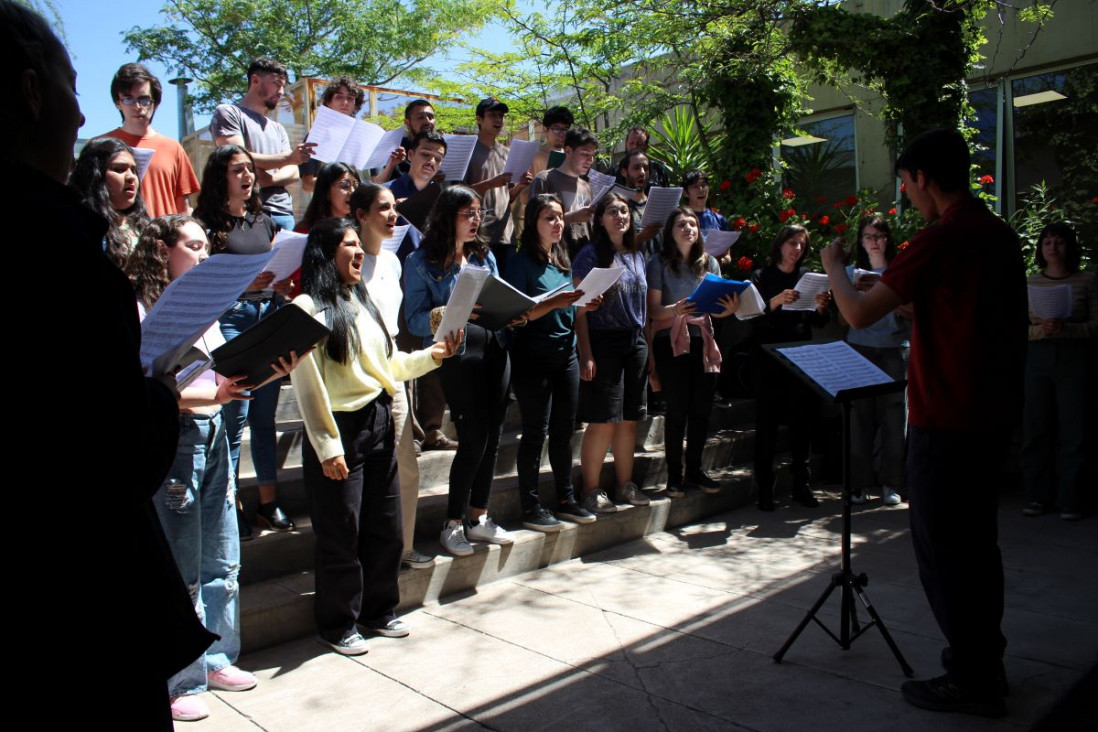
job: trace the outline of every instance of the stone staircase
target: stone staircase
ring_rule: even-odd
[[[522,529],[515,460],[520,434],[518,405],[513,403],[508,410],[491,498],[491,514],[498,524],[515,531],[516,539],[512,546],[475,544],[472,556],[455,558],[443,553],[437,539],[445,518],[448,475],[453,452],[424,452],[419,459],[421,485],[416,524],[416,548],[438,556],[433,567],[416,570],[403,569],[400,574],[401,610],[470,591],[498,579],[545,567],[751,503],[752,480],[749,466],[753,440],[754,401],[742,400],[714,408],[709,439],[703,454],[703,467],[722,483],[722,491],[712,495],[691,487],[684,498],[670,499],[661,493],[649,495],[653,503],[646,507],[623,506],[616,514],[601,515],[593,524],[579,525],[564,521],[564,530],[550,534]],[[314,538],[308,517],[301,468],[301,444],[304,434],[292,389],[284,385],[278,410],[279,472],[279,502],[297,524],[293,532],[256,531],[256,539],[242,544],[242,646],[245,653],[314,633],[312,611]],[[655,416],[639,424],[634,479],[640,486],[662,486],[667,478],[663,449],[663,416]],[[241,494],[252,516],[257,498],[247,433],[241,452]],[[545,497],[553,496],[553,478],[543,449],[540,481]],[[609,489],[614,482],[612,457],[606,456],[601,477],[602,487]],[[579,449],[582,431],[573,436],[574,484],[579,490]],[[452,436],[452,425],[443,426]]]

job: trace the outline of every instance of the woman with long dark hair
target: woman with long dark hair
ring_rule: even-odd
[[[1079,271],[1081,253],[1075,230],[1063,222],[1045,225],[1039,236],[1034,258],[1041,272],[1028,277],[1030,289],[1069,287],[1071,303],[1070,316],[1060,318],[1043,318],[1030,313],[1029,338],[1026,369],[1022,462],[1027,498],[1023,513],[1028,516],[1040,515],[1056,506],[1062,519],[1070,521],[1080,520],[1092,509],[1095,500],[1093,475],[1089,473],[1087,448],[1094,445],[1093,416],[1088,410],[1093,404],[1093,379],[1098,341],[1098,290],[1094,273]]]
[[[690,209],[678,208],[668,217],[663,230],[663,250],[649,259],[646,272],[648,287],[648,311],[652,320],[652,347],[656,372],[666,400],[665,444],[668,475],[667,496],[684,497],[683,440],[686,436],[686,481],[708,492],[717,492],[721,485],[705,472],[701,463],[722,358],[715,340],[713,325],[710,315],[694,313],[695,305],[688,298],[707,274],[720,275],[719,263],[704,250],[698,216]],[[738,298],[726,296],[721,302],[724,310],[715,317],[722,318],[734,314],[738,307]]]
[[[464,351],[440,369],[443,390],[458,433],[459,444],[450,469],[447,520],[439,537],[444,550],[457,557],[472,554],[470,539],[500,544],[513,543],[513,535],[499,527],[488,514],[488,503],[507,403],[507,389],[510,379],[510,363],[502,331],[491,331],[476,325],[475,314],[466,327]],[[483,214],[480,196],[466,186],[451,186],[442,192],[432,209],[421,246],[404,260],[405,316],[410,332],[432,342],[431,311],[446,305],[463,266],[483,267],[498,275],[496,259],[478,233]]]
[[[126,143],[114,138],[103,138],[90,141],[83,147],[68,184],[77,192],[82,202],[109,222],[108,230],[105,236],[104,249],[109,259],[123,269],[127,258],[134,248],[148,219],[145,206],[140,194],[140,181],[133,151]]]
[[[295,228],[295,232],[307,233],[315,223],[322,219],[330,217],[347,217],[351,216],[350,200],[352,195],[362,182],[357,170],[345,163],[336,162],[323,165],[317,175],[314,192],[302,219]]]
[[[179,393],[179,440],[175,461],[153,501],[182,578],[192,592],[196,613],[207,629],[221,637],[207,651],[168,681],[173,720],[192,721],[209,716],[208,706],[198,695],[210,689],[241,692],[257,685],[255,676],[234,666],[240,651],[239,605],[240,555],[234,485],[228,451],[228,440],[222,414],[224,405],[247,398],[249,388],[239,376],[226,378],[207,370]],[[176,214],[154,219],[146,225],[139,243],[127,263],[126,272],[134,288],[141,317],[152,308],[170,282],[208,258],[208,242],[202,227],[190,216]],[[195,344],[207,355],[225,341],[215,324]],[[292,353],[289,361],[273,365],[277,378],[291,371],[296,362]]]
[[[576,502],[572,480],[572,438],[574,430],[580,382],[574,322],[577,308],[573,305],[583,294],[573,289],[568,247],[562,240],[565,229],[563,204],[556,194],[541,194],[530,198],[526,206],[520,249],[508,262],[507,281],[517,289],[531,296],[539,296],[565,285],[565,290],[544,300],[527,313],[525,326],[517,329],[511,347],[513,366],[512,387],[517,399],[522,421],[522,434],[517,457],[517,465],[524,526],[532,530],[555,531],[562,528],[559,518],[580,523],[592,523],[596,516]],[[548,454],[556,488],[555,514],[542,506],[538,494],[538,480],[542,450],[547,434],[549,439]]]
[[[207,160],[204,170],[202,184],[194,214],[205,226],[213,254],[255,254],[269,251],[278,226],[262,210],[253,159],[248,151],[235,145],[217,147]],[[239,456],[245,423],[251,427],[251,451],[259,488],[258,517],[273,530],[292,530],[294,525],[277,504],[277,449],[275,419],[281,382],[275,381],[253,393],[251,402],[233,402],[224,409],[234,473],[239,477]],[[289,292],[290,279],[274,284],[272,273],[266,272],[260,274],[220,320],[223,335],[229,341],[276,310]],[[240,518],[241,539],[250,539],[252,535],[250,524],[242,512]]]
[[[807,507],[818,507],[818,499],[812,494],[809,467],[810,429],[815,397],[807,388],[778,366],[760,345],[810,340],[812,326],[823,326],[827,321],[831,294],[824,292],[815,297],[815,309],[786,311],[783,307],[798,300],[801,294],[794,287],[808,270],[802,265],[810,245],[809,232],[802,226],[790,225],[782,228],[774,238],[767,265],[753,273],[752,281],[765,303],[764,315],[755,321],[755,350],[752,357],[752,385],[757,401],[756,430],[754,452],[754,469],[758,492],[758,507],[765,512],[774,510],[774,457],[778,427],[781,422],[789,423],[793,478],[792,499]]]
[[[867,490],[878,485],[874,480],[874,448],[879,434],[879,475],[883,504],[892,506],[901,503],[900,490],[904,468],[906,409],[905,393],[901,391],[876,397],[857,400],[852,405],[851,435],[852,503],[863,504],[868,498]],[[909,342],[909,322],[893,311],[873,325],[860,329],[850,328],[846,341],[856,350],[894,379],[906,379]],[[854,253],[855,262],[847,267],[847,276],[860,291],[868,291],[897,255],[898,249],[887,222],[881,216],[867,216],[859,224]]]
[[[608,449],[613,453],[616,478],[616,499],[636,505],[648,505],[650,501],[632,480],[637,421],[645,415],[646,368],[648,349],[645,337],[647,288],[644,257],[638,248],[628,202],[616,193],[608,193],[596,204],[592,241],[577,254],[572,273],[576,287],[593,268],[621,267],[622,276],[614,286],[603,295],[604,300],[598,310],[589,313],[579,312],[576,319],[581,383],[578,419],[588,423],[581,445],[581,470],[583,478],[584,508],[594,513],[612,513],[618,508],[599,487],[601,470]]]
[[[394,616],[399,599],[398,577],[403,545],[391,398],[402,386],[402,382],[430,371],[455,352],[460,336],[410,354],[397,351],[383,317],[362,280],[363,251],[352,220],[332,217],[317,222],[310,232],[302,264],[302,294],[292,302],[310,315],[323,319],[331,332],[291,375],[308,438],[303,444],[303,468],[317,546],[314,612],[321,644],[345,655],[360,655],[369,649],[358,627],[389,637],[404,637],[410,632],[406,624]]]

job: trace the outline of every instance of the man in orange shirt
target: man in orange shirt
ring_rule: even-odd
[[[190,213],[191,209],[187,197],[198,192],[199,186],[193,167],[182,146],[175,140],[159,134],[150,125],[162,98],[162,88],[159,80],[142,64],[132,63],[121,66],[112,80],[111,89],[112,98],[122,117],[122,126],[101,136],[120,139],[133,148],[152,150],[153,154],[141,181],[140,193],[151,218],[176,213]]]

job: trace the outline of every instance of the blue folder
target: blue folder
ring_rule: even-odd
[[[742,281],[728,280],[710,273],[700,282],[694,292],[689,296],[688,300],[697,306],[694,312],[715,314],[723,312],[723,308],[718,301],[726,295],[739,294],[749,287],[750,283]]]

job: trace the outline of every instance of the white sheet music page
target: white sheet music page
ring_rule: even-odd
[[[648,190],[648,197],[640,225],[643,228],[652,224],[663,224],[674,210],[679,206],[682,196],[683,189],[679,187],[670,187],[666,188],[654,186]]]
[[[448,334],[456,336],[457,332],[465,326],[482,289],[491,273],[489,269],[466,265],[460,272],[456,283],[447,303],[443,317],[434,337],[434,342],[442,342]]]
[[[512,140],[509,150],[508,157],[503,173],[512,173],[512,183],[517,183],[522,176],[529,170],[540,147],[540,143],[534,141]]]
[[[781,306],[785,311],[806,311],[816,309],[815,296],[822,292],[827,292],[830,288],[828,276],[824,274],[808,272],[797,283],[794,288],[800,295],[799,300]]]
[[[834,397],[840,391],[873,385],[890,383],[894,380],[842,340],[829,343],[776,349],[796,365],[815,382]]]
[[[440,171],[444,174],[447,181],[460,181],[464,180],[478,137],[474,135],[466,135],[448,134],[444,136],[447,146],[446,155],[441,166]]]

